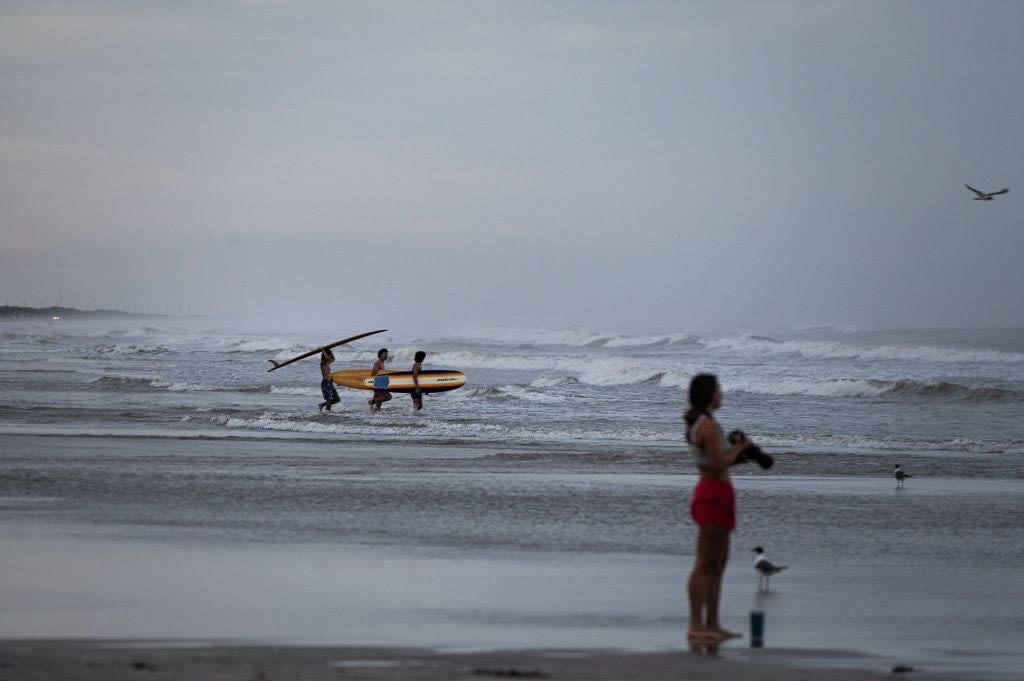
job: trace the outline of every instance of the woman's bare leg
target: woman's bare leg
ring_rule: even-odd
[[[729,530],[721,526],[713,524],[705,524],[699,528],[696,557],[693,570],[688,583],[688,592],[690,604],[690,621],[688,637],[721,637],[721,629],[718,621],[718,602],[720,594],[722,576],[728,554]]]

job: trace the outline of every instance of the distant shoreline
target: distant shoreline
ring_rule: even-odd
[[[0,320],[29,319],[72,319],[95,318],[124,318],[157,316],[110,309],[88,310],[81,310],[74,308],[55,306],[40,308],[13,306],[0,306]]]

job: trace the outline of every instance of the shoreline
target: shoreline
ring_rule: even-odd
[[[549,649],[498,650],[463,652],[389,646],[293,646],[274,643],[202,640],[58,639],[0,639],[0,675],[6,681],[101,679],[116,681],[143,678],[153,680],[303,679],[307,681],[352,679],[401,681],[407,679],[425,680],[525,678],[606,681],[633,679],[656,681],[684,678],[688,681],[803,681],[811,677],[817,681],[879,681],[899,676],[894,663],[853,651],[798,649],[752,649],[741,646],[725,647],[716,656],[685,651],[642,652],[613,650]],[[955,681],[966,676],[912,669],[913,681]]]

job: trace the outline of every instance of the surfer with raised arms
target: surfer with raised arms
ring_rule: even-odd
[[[319,411],[327,410],[331,412],[331,406],[340,402],[340,398],[334,386],[331,376],[331,364],[336,360],[330,348],[321,350],[320,367],[322,376],[321,389],[325,401],[319,404]]]
[[[420,388],[418,377],[422,369],[422,363],[426,356],[425,351],[417,351],[414,356],[414,362],[411,369],[412,377],[415,388],[410,394],[413,404],[414,410],[418,411],[422,409],[422,399],[423,393]]]
[[[375,387],[373,391],[373,398],[369,400],[371,411],[380,411],[382,403],[392,399],[391,393],[384,389]],[[377,354],[377,359],[372,366],[371,373],[371,378],[376,378],[384,369],[384,365],[388,358],[388,350],[382,347]]]

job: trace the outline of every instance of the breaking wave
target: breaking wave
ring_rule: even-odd
[[[952,382],[940,381],[919,381],[907,378],[893,380],[871,379],[840,379],[826,380],[786,378],[778,379],[733,380],[726,383],[726,388],[733,391],[769,395],[799,395],[817,397],[853,398],[860,397],[877,397],[887,395],[902,395],[932,397],[947,397],[978,400],[1024,400],[1024,392],[998,387],[972,387]]]
[[[1007,352],[985,349],[964,349],[933,346],[889,345],[867,348],[838,342],[820,341],[781,341],[759,336],[741,336],[702,341],[702,345],[708,350],[755,356],[789,355],[803,357],[808,359],[898,361],[946,363],[1024,363],[1024,353]]]
[[[549,330],[539,329],[507,328],[467,328],[459,330],[453,340],[473,340],[525,348],[534,347],[556,347],[560,346],[572,348],[597,347],[618,348],[657,346],[664,346],[695,343],[699,341],[699,337],[689,333],[675,333],[644,335],[634,335],[574,329]]]
[[[107,376],[101,376],[88,382],[86,386],[88,390],[120,392],[148,392],[159,390],[154,384],[155,378],[151,377],[138,377],[105,375]]]

